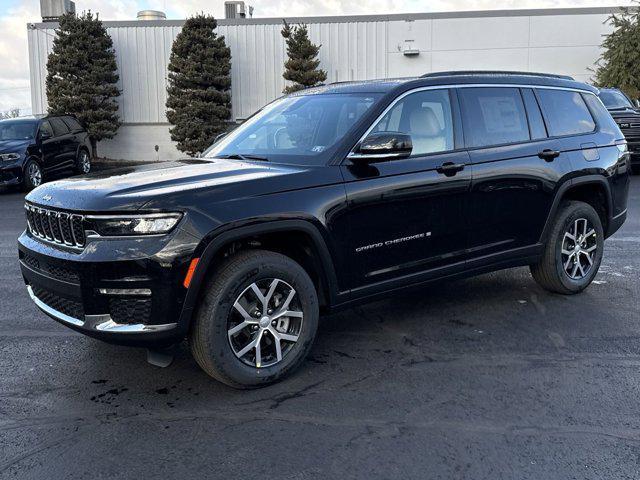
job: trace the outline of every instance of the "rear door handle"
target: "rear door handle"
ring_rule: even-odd
[[[549,149],[545,149],[538,153],[538,157],[548,162],[551,162],[560,155],[560,151]]]
[[[437,173],[443,174],[448,177],[456,175],[457,172],[461,171],[465,168],[465,164],[458,164],[451,162],[446,162],[436,169]]]

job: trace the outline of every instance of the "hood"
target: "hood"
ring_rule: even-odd
[[[32,140],[0,140],[0,153],[13,153],[11,152],[23,153],[30,144]]]
[[[268,180],[289,176],[308,170],[304,167],[276,164],[217,159],[213,160],[191,159],[119,168],[111,170],[44,184],[31,192],[26,198],[30,202],[45,206],[89,212],[137,210],[152,202],[147,208],[161,208],[178,207],[193,201],[194,195],[207,194],[207,201],[213,201],[274,192],[276,188],[285,189],[288,182]]]
[[[614,119],[616,118],[623,117],[636,116],[640,116],[640,111],[636,109],[632,108],[620,108],[618,109],[610,109],[608,110]]]

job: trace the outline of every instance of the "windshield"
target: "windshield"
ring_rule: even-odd
[[[603,90],[599,92],[599,96],[605,106],[610,109],[621,108],[634,108],[632,104],[626,96],[621,92],[614,90]]]
[[[4,121],[0,122],[0,141],[9,140],[29,140],[34,138],[37,122],[31,121],[17,120],[15,121]]]
[[[271,103],[225,137],[210,147],[204,154],[204,158],[243,158],[304,165],[325,165],[333,148],[337,148],[338,143],[371,106],[380,98],[381,94],[316,94],[314,95],[286,97]]]

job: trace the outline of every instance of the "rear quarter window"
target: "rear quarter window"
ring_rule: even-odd
[[[562,136],[580,134],[593,132],[596,126],[595,122],[581,94],[578,92],[562,90],[544,89],[538,89],[537,93],[546,121],[548,130],[550,136]]]
[[[531,140],[523,100],[519,89],[506,87],[480,87],[478,88],[462,88],[458,91],[461,99],[464,131],[467,147],[481,147],[523,142]]]
[[[619,139],[621,139],[622,135],[617,124],[614,120],[609,112],[598,97],[593,94],[583,94],[583,98],[588,106],[599,127],[600,131],[614,136]]]

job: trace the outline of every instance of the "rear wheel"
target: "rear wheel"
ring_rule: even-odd
[[[537,263],[531,266],[531,272],[535,280],[544,288],[550,291],[563,294],[574,294],[580,292],[590,285],[597,273],[602,259],[604,243],[604,234],[601,220],[592,206],[583,202],[572,201],[561,204],[557,214],[542,257]]]
[[[25,166],[23,182],[22,186],[24,190],[29,191],[41,185],[43,180],[43,174],[42,170],[40,166],[37,162],[33,160],[29,160]]]
[[[82,174],[86,174],[90,172],[91,168],[91,161],[89,153],[83,149],[79,151],[77,160],[76,161],[76,172]]]
[[[254,388],[274,383],[295,370],[302,362],[311,348],[316,333],[319,315],[317,294],[313,283],[304,269],[288,257],[269,251],[253,250],[239,253],[223,264],[207,287],[190,334],[190,343],[193,356],[202,369],[214,378],[234,388]]]

